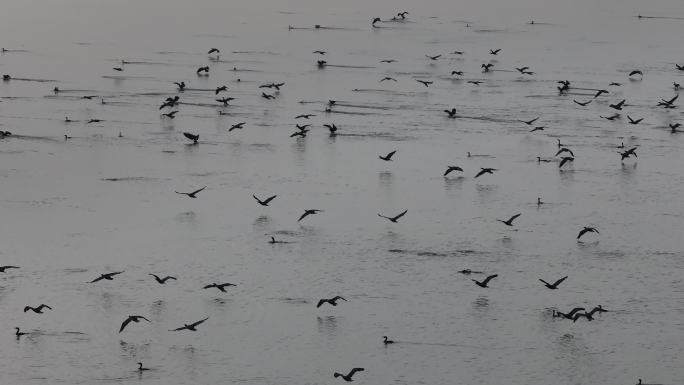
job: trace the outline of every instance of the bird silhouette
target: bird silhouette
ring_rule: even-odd
[[[433,61],[435,61],[439,59],[442,55],[440,54],[438,55],[432,56],[428,55],[424,55],[428,58]]]
[[[347,382],[352,382],[352,376],[357,372],[363,371],[366,369],[362,368],[353,368],[348,374],[344,375],[340,373],[336,372],[333,374],[334,378],[340,377]]]
[[[591,103],[592,101],[592,99],[591,99],[588,101],[584,102],[580,102],[578,101],[573,99],[573,102],[581,106],[585,106]]]
[[[149,371],[151,369],[147,368],[143,367],[143,366],[142,362],[138,362],[138,367],[137,371],[141,373],[145,371]]]
[[[49,306],[45,304],[42,304],[37,307],[25,306],[23,311],[26,312],[29,310],[33,311],[35,313],[39,314],[43,314],[43,309],[46,308],[51,310],[53,309]]]
[[[137,323],[141,321],[139,320],[144,320],[148,322],[152,322],[150,320],[143,316],[137,315],[129,315],[123,322],[120,327],[119,333],[121,333],[126,327],[129,323],[133,322]]]
[[[620,114],[616,113],[614,115],[608,116],[600,116],[600,117],[610,121],[614,121],[616,119],[620,118]]]
[[[379,82],[388,81],[392,81],[396,82],[398,81],[394,78],[390,77],[386,77],[382,78]]]
[[[220,53],[220,50],[217,48],[211,48],[208,52],[207,54],[211,55],[213,53]]]
[[[235,124],[231,125],[231,126],[228,131],[230,132],[231,131],[237,129],[242,129],[246,122],[242,122]]]
[[[541,117],[537,117],[535,118],[527,121],[521,120],[518,121],[521,122],[527,125],[531,125],[539,119]]]
[[[326,53],[326,51],[317,50],[312,52],[313,53],[319,54],[321,55],[325,55]]]
[[[194,145],[195,144],[198,142],[199,138],[199,134],[194,134],[186,132],[184,132],[183,135],[187,138],[193,141]]]
[[[337,301],[340,300],[347,301],[346,299],[340,296],[335,296],[335,297],[328,299],[320,299],[316,306],[317,308],[321,307],[324,303],[327,303],[332,306],[337,306]]]
[[[483,81],[478,81],[470,80],[472,81],[467,81],[467,83],[476,85],[477,86],[481,84],[482,82]]]
[[[393,344],[396,342],[392,340],[389,340],[387,336],[383,336],[383,343],[384,345]]]
[[[223,85],[224,86],[220,86],[215,89],[215,93],[216,95],[221,92],[223,91],[227,91],[227,86]]]
[[[458,171],[463,172],[463,170],[461,167],[455,166],[448,166],[447,170],[444,172],[443,176],[445,177],[449,174],[454,171]]]
[[[406,210],[401,213],[393,217],[389,217],[378,214],[378,216],[386,219],[394,223],[397,223],[398,219],[399,219],[404,216],[407,212],[407,210]]]
[[[456,108],[452,108],[451,110],[444,110],[448,115],[449,118],[455,118],[456,116]]]
[[[536,127],[535,127],[531,130],[528,132],[543,131],[545,127],[546,126],[538,126]]]
[[[494,171],[498,171],[497,169],[491,168],[481,168],[481,169],[475,176],[475,178],[477,178],[487,173],[489,174],[493,174]]]
[[[568,278],[568,276],[566,276],[558,280],[552,284],[549,283],[542,279],[539,279],[546,287],[553,290],[557,289],[559,284],[563,282],[564,280]]]
[[[184,326],[174,329],[168,330],[171,331],[179,331],[183,330],[196,331],[196,327],[206,321],[210,317],[206,317],[206,318],[191,324],[184,324]]]
[[[521,215],[519,212],[518,214],[514,215],[507,220],[505,220],[497,219],[497,221],[501,222],[507,225],[508,226],[513,226],[513,221]]]
[[[18,269],[21,267],[15,266],[0,266],[0,273],[5,273],[7,269]]]
[[[560,164],[559,162],[559,169],[562,168],[563,165],[569,162],[573,162],[574,161],[574,157],[563,157],[561,160]]]
[[[491,50],[490,48],[490,54],[492,55],[496,55],[502,50],[500,49]]]
[[[90,282],[90,283],[94,283],[104,279],[105,280],[113,280],[113,277],[120,274],[124,272],[125,271],[121,271],[117,272],[114,272],[103,274],[91,281]]]
[[[299,115],[294,118],[297,119],[301,119],[299,118],[308,119],[312,117],[317,116],[313,114],[301,114],[303,115]]]
[[[640,123],[644,118],[637,119],[635,120],[628,115],[627,114],[628,121],[629,119],[629,124],[631,124],[635,125]]]
[[[488,282],[493,279],[499,276],[497,275],[499,274],[495,274],[487,277],[482,281],[472,280],[474,282],[479,286],[483,288],[487,288],[488,286]]]
[[[323,211],[324,210],[314,209],[306,209],[304,213],[302,214],[298,220],[298,222],[302,220],[306,217],[310,215],[316,214]]]
[[[262,200],[257,197],[253,194],[253,198],[261,205],[264,206],[268,206],[269,204],[273,199],[277,197],[277,195],[274,195],[264,200]]]
[[[634,70],[630,72],[628,76],[631,77],[635,75],[639,75],[643,76],[643,72],[640,70]]]
[[[610,107],[617,110],[622,110],[622,108],[627,100],[624,99],[619,102],[615,104],[610,104],[609,107]]]
[[[416,79],[416,81],[424,85],[426,87],[430,87],[428,86],[434,83],[431,81],[425,81],[418,79]]]
[[[392,151],[384,156],[379,156],[379,158],[385,161],[389,161],[393,160],[391,159],[394,155],[396,152],[396,150]]]
[[[176,114],[180,111],[172,111],[168,113],[163,113],[162,116],[172,119],[174,119]]]
[[[235,284],[229,283],[218,284],[216,283],[211,283],[213,284],[206,285],[202,288],[205,289],[215,288],[222,292],[226,292],[225,288],[231,286],[236,286]]]
[[[153,276],[158,283],[161,284],[165,284],[167,280],[177,280],[177,278],[172,276],[166,276],[163,278],[160,277],[155,274],[149,273],[148,274],[148,275]]]
[[[577,237],[578,240],[585,234],[589,232],[593,232],[599,234],[599,231],[594,227],[583,227],[582,231],[581,229]]]
[[[597,90],[596,94],[594,95],[594,99],[598,97],[603,94],[607,94],[610,93],[606,90],[602,89],[601,90]]]
[[[336,125],[334,124],[324,124],[323,126],[329,129],[330,135],[332,136],[336,135],[336,133],[338,129]]]
[[[189,192],[181,192],[175,191],[176,194],[186,195],[191,198],[197,198],[196,194],[197,194],[205,189],[206,189],[207,186],[205,186],[199,189],[188,193]]]

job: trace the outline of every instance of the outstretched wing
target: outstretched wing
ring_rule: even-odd
[[[579,233],[577,237],[577,239],[580,239],[585,233],[589,231],[588,229],[584,228],[579,232]]]
[[[553,286],[549,284],[549,283],[542,279],[539,279],[539,281],[540,281],[546,285],[549,286]]]
[[[188,326],[192,327],[195,327],[201,324],[206,321],[209,317],[206,317],[206,318],[196,322]]]
[[[325,299],[320,299],[316,306],[318,309],[323,304],[329,300]]]
[[[556,281],[552,286],[556,286],[563,282],[564,280],[568,278],[568,276],[566,276]]]
[[[491,275],[486,278],[482,283],[485,285],[491,280],[499,276],[497,275],[499,274],[493,274],[495,275]]]
[[[340,296],[335,296],[332,300],[334,301],[342,299],[341,300],[347,301],[346,299]]]
[[[509,219],[509,222],[512,222],[522,214],[520,213],[517,214],[513,216]]]
[[[119,333],[121,333],[130,322],[132,322],[134,318],[129,316],[126,320],[123,321],[120,328]]]
[[[104,277],[103,275],[100,276],[91,281],[90,283],[94,283],[99,281],[105,278]]]
[[[407,212],[407,210],[404,211],[393,218],[394,221],[395,219],[395,221],[399,219],[404,216]]]
[[[363,368],[354,368],[349,372],[348,377],[349,377],[353,376],[356,372],[360,372],[366,370]]]
[[[204,188],[205,190],[207,186],[205,186],[197,190],[192,192],[193,193],[189,193],[192,195],[196,194],[204,190]]]
[[[308,213],[310,212],[306,211],[300,216],[301,217],[297,220],[300,221],[311,213]]]
[[[392,152],[388,153],[386,157],[389,159],[390,158],[396,153],[396,149],[395,151],[390,151]]]

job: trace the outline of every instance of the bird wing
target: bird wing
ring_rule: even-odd
[[[485,286],[491,279],[497,278],[495,277],[498,277],[498,274],[493,274],[495,275],[491,275],[485,278],[486,279],[482,282]]]
[[[396,153],[396,149],[395,151],[393,151],[387,154],[386,158],[390,158]]]
[[[397,220],[402,217],[407,213],[407,210],[404,211],[393,218],[392,219],[396,221]]]
[[[316,306],[318,309],[323,304],[329,300],[325,299],[320,299]]]
[[[475,178],[476,178],[486,173],[486,172],[484,169],[480,171],[476,174]]]
[[[347,301],[346,299],[340,296],[335,296],[332,300],[334,301],[342,299],[341,300]]]
[[[546,285],[549,286],[553,286],[549,284],[549,283],[542,279],[539,279],[539,281],[540,281]]]
[[[561,160],[561,161],[559,165],[559,169],[560,168],[571,158],[565,157]]]
[[[168,276],[164,278],[163,281],[170,280],[170,279],[177,280],[177,278],[172,276]]]
[[[349,373],[347,376],[349,377],[353,376],[356,372],[364,371],[366,369],[362,368],[353,368]]]
[[[306,211],[300,216],[301,217],[297,220],[300,221],[311,213],[308,213],[310,212]]]
[[[121,333],[129,323],[133,321],[134,318],[130,316],[125,320],[123,322],[120,328],[119,333]]]
[[[206,321],[209,317],[205,317],[207,318],[198,321],[188,326],[192,327],[195,327],[201,324]]]
[[[509,222],[511,222],[521,215],[521,213],[519,213],[513,216],[509,219]]]
[[[564,280],[568,278],[568,276],[566,276],[556,281],[552,286],[556,286],[563,282]]]
[[[26,312],[32,308],[29,306],[25,306],[23,312]]]
[[[189,193],[192,195],[196,194],[204,190],[207,186],[205,186],[197,190],[192,192],[193,193]]]
[[[103,279],[105,277],[102,275],[99,277],[98,277],[90,282],[90,283],[94,283],[99,281]]]
[[[566,314],[571,317],[572,317],[572,315],[581,310],[585,310],[585,308],[581,307],[575,307],[577,308],[573,308],[569,313]]]
[[[38,310],[40,310],[44,308],[47,308],[51,310],[53,309],[49,306],[45,304],[41,304],[38,308]]]
[[[274,195],[270,197],[265,200],[264,203],[267,204],[271,201],[277,197],[277,195]]]

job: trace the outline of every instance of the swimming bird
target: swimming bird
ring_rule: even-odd
[[[196,74],[199,75],[201,75],[203,73],[206,75],[208,75],[209,71],[209,66],[203,66],[205,67],[200,67],[196,70]]]
[[[382,78],[379,82],[388,81],[392,81],[396,82],[398,81],[394,78],[390,77],[386,77]]]
[[[166,276],[163,278],[160,277],[155,274],[149,273],[148,274],[148,275],[153,276],[158,283],[161,284],[165,284],[167,280],[177,280],[177,278],[172,276]]]
[[[433,84],[433,81],[425,81],[417,79],[416,80],[417,82],[422,83],[425,87],[429,87],[429,85]]]
[[[590,101],[584,102],[579,102],[573,99],[573,103],[574,102],[579,105],[581,106],[585,106],[591,103],[592,101],[592,99],[588,100]]]
[[[29,310],[33,311],[35,313],[41,314],[43,313],[43,309],[46,308],[51,310],[53,309],[49,306],[45,304],[42,304],[37,307],[25,306],[23,311],[26,312]]]
[[[199,138],[199,134],[194,134],[186,132],[184,132],[183,135],[187,138],[191,140],[196,144],[198,142]]]
[[[218,283],[213,283],[203,287],[203,289],[206,289],[215,288],[222,292],[226,292],[225,288],[231,286],[237,286],[234,284],[230,283],[216,284]]]
[[[313,114],[301,114],[303,115],[299,115],[294,118],[296,119],[301,119],[299,118],[308,119],[311,117],[317,116]]]
[[[519,120],[519,122],[525,123],[527,125],[531,125],[541,117],[537,117],[533,119],[528,121]]]
[[[392,151],[384,156],[379,156],[380,159],[385,161],[389,161],[393,160],[391,159],[394,155],[396,152],[396,150]]]
[[[581,229],[577,237],[578,240],[585,234],[588,232],[593,232],[599,234],[599,231],[594,227],[583,227],[582,231]]]
[[[542,158],[538,156],[537,158],[537,162],[539,163],[544,162],[551,162],[551,160],[547,159],[542,159]]]
[[[142,362],[139,362],[137,363],[139,367],[138,367],[137,371],[140,372],[151,370],[148,368],[144,368]]]
[[[542,202],[540,197],[538,197],[537,200],[537,206],[540,206],[544,204],[546,202]]]
[[[102,122],[102,120],[100,119],[91,119],[87,121],[86,124],[95,123]]]
[[[235,129],[242,129],[245,123],[247,122],[242,122],[235,124],[231,125],[231,126],[228,131],[230,132],[231,131]]]
[[[569,153],[572,157],[574,157],[574,153],[569,148],[563,147],[562,149],[561,147],[555,155],[556,156],[560,155],[560,154],[565,152]]]
[[[262,201],[257,197],[254,195],[253,194],[253,198],[256,199],[259,204],[263,206],[268,206],[271,201],[278,196],[276,195],[274,195]]]
[[[449,118],[455,118],[456,116],[456,108],[452,108],[451,110],[444,110],[448,115]]]
[[[443,55],[440,54],[438,55],[432,56],[428,55],[424,55],[428,58],[433,61],[435,61]]]
[[[610,121],[614,121],[616,119],[620,117],[620,114],[616,113],[614,115],[610,116],[600,116],[600,118],[603,118]]]
[[[610,104],[609,107],[610,107],[617,110],[622,110],[622,107],[625,105],[623,104],[627,101],[624,99],[623,100],[616,104]]]
[[[606,90],[600,89],[602,90],[598,90],[594,96],[594,99],[601,95],[602,94],[606,94],[610,93]]]
[[[206,189],[207,186],[205,186],[199,189],[188,193],[186,192],[181,192],[175,191],[175,193],[182,195],[186,195],[191,198],[197,198],[196,194],[197,194],[205,189]]]
[[[568,276],[566,276],[558,280],[552,284],[549,283],[542,279],[539,279],[546,287],[553,290],[558,289],[558,285],[568,278]]]
[[[395,342],[396,341],[390,340],[389,340],[387,336],[383,336],[383,343],[386,345],[390,344],[394,344]]]
[[[21,336],[26,335],[29,333],[21,332],[19,327],[15,327],[15,335],[17,338],[18,340]]]
[[[443,176],[445,177],[449,174],[454,171],[458,171],[463,172],[463,170],[461,167],[455,166],[448,166],[447,170],[444,172]]]
[[[220,50],[217,48],[211,48],[208,52],[207,54],[210,55],[213,53],[218,53],[216,54],[220,53]]]
[[[401,213],[393,217],[390,217],[384,216],[378,213],[377,215],[382,218],[384,218],[394,223],[397,223],[398,219],[399,219],[404,216],[407,212],[407,210],[406,210]]]
[[[562,166],[568,162],[572,162],[574,161],[574,157],[563,157],[561,160],[560,164],[559,162],[559,169],[563,167]]]
[[[363,371],[366,369],[362,368],[354,368],[346,375],[344,375],[340,373],[336,372],[334,374],[334,378],[341,377],[347,382],[352,382],[352,376],[357,372]]]
[[[336,131],[338,130],[337,126],[334,124],[324,124],[323,126],[329,129],[330,135],[332,136],[336,135]]]
[[[493,174],[494,171],[498,171],[497,169],[491,168],[481,168],[481,169],[475,176],[475,178],[478,178],[480,176],[486,174],[484,173]]]
[[[113,280],[113,277],[124,272],[125,271],[121,271],[117,272],[114,272],[103,274],[91,281],[90,283],[94,283],[104,279],[105,280]]]
[[[146,320],[146,321],[151,323],[151,321],[145,317],[144,316],[136,315],[129,315],[123,322],[120,327],[119,333],[121,333],[126,327],[129,323],[133,322],[138,323],[142,320]]]
[[[179,331],[183,330],[196,331],[196,327],[206,321],[210,317],[206,317],[206,318],[191,324],[184,324],[184,326],[174,329],[168,331]]]
[[[627,117],[629,121],[629,123],[635,125],[640,123],[645,118],[641,118],[636,120],[632,119],[628,114]]]
[[[0,273],[5,273],[7,269],[17,269],[21,268],[17,266],[12,266],[6,265],[8,266],[0,266]]]
[[[487,288],[488,286],[488,282],[493,279],[499,276],[497,275],[499,274],[495,274],[487,277],[481,282],[476,280],[471,280],[474,282],[479,286],[483,288]]]
[[[335,296],[335,297],[328,299],[320,299],[316,306],[317,308],[321,307],[324,303],[327,303],[331,305],[332,306],[337,306],[337,301],[340,300],[347,301],[346,299],[340,296]]]
[[[513,226],[513,221],[521,215],[521,213],[519,213],[517,214],[512,216],[512,217],[505,221],[500,219],[497,219],[497,221],[501,222],[507,225],[508,226]]]
[[[298,220],[298,222],[302,220],[306,217],[310,215],[316,214],[323,211],[324,210],[314,209],[306,209],[304,213],[302,214]]]

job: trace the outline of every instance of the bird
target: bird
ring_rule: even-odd
[[[491,168],[481,168],[481,169],[475,176],[475,178],[478,178],[480,176],[486,174],[484,173],[493,174],[494,171],[498,171],[497,169]]]
[[[417,82],[422,83],[425,87],[429,87],[429,85],[433,84],[433,81],[425,81],[417,79],[416,80]]]
[[[542,159],[542,158],[538,156],[537,158],[537,162],[539,163],[544,162],[551,162],[551,160],[547,159]]]
[[[220,50],[217,48],[211,48],[208,52],[207,54],[210,55],[213,53],[220,53]]]
[[[623,100],[616,104],[610,104],[609,107],[610,107],[617,110],[622,110],[622,107],[625,105],[623,104],[627,101],[624,99]]]
[[[235,124],[231,125],[231,126],[228,131],[230,132],[231,131],[235,129],[242,129],[245,123],[247,122],[242,122]]]
[[[262,91],[261,97],[266,99],[269,100],[275,99],[275,96],[273,95],[267,94],[263,92]]]
[[[205,289],[215,288],[222,292],[226,292],[225,288],[231,286],[236,286],[235,284],[229,283],[218,284],[216,283],[211,283],[213,284],[206,285],[202,288]]]
[[[483,68],[483,72],[489,72],[490,68],[494,66],[494,64],[492,63],[483,64],[485,63],[481,64],[481,68]]]
[[[531,125],[539,119],[541,117],[537,117],[531,120],[526,121],[522,120],[519,120],[519,122],[525,123],[527,125]]]
[[[341,377],[347,382],[352,382],[352,376],[357,372],[363,371],[366,369],[362,368],[354,368],[346,375],[344,375],[340,373],[336,372],[333,374],[334,378]]]
[[[329,129],[330,135],[332,136],[336,135],[336,131],[338,130],[337,126],[334,124],[324,124],[323,126]]]
[[[303,115],[299,115],[294,118],[296,119],[301,119],[299,118],[308,119],[311,117],[317,116],[313,114],[301,114]]]
[[[158,283],[161,284],[165,284],[167,280],[173,279],[171,280],[177,280],[177,278],[172,276],[166,276],[163,278],[160,277],[155,274],[149,273],[148,274],[148,275],[153,276]]]
[[[235,99],[236,98],[228,97],[225,97],[217,99],[214,100],[223,104],[223,106],[228,106],[228,105],[230,101]]]
[[[594,96],[594,99],[601,95],[602,94],[606,94],[610,93],[606,90],[600,89],[602,90],[598,90]]]
[[[500,49],[491,50],[490,48],[490,54],[492,55],[496,55],[502,50]]]
[[[120,271],[118,272],[114,272],[102,274],[98,277],[91,281],[90,283],[94,283],[104,279],[105,280],[113,280],[113,277],[124,272],[125,271]]]
[[[393,217],[389,217],[381,215],[382,214],[377,214],[379,217],[384,218],[394,223],[397,223],[398,219],[399,219],[404,216],[407,212],[407,210],[406,210],[401,213]]]
[[[337,306],[337,301],[340,300],[347,301],[346,299],[340,296],[335,296],[335,297],[328,299],[320,299],[316,306],[318,308],[319,308],[325,303],[327,303],[331,305],[332,306]]]
[[[451,110],[444,110],[448,115],[449,118],[455,118],[456,116],[456,108],[452,108]]]
[[[462,55],[463,55],[464,52],[462,51],[454,51],[452,52],[451,53],[451,54]]]
[[[309,215],[317,214],[318,213],[323,211],[324,210],[314,209],[306,209],[304,213],[302,214],[298,220],[298,222],[302,220]]]
[[[563,147],[558,150],[558,152],[554,155],[556,156],[560,155],[562,153],[566,152],[570,154],[571,154],[572,157],[574,157],[574,153],[569,148]]]
[[[200,67],[196,70],[196,74],[200,76],[203,71],[205,74],[206,75],[208,75],[209,71],[209,67],[207,66],[203,66],[205,67]]]
[[[306,131],[304,130],[308,131],[307,128],[308,127],[312,125],[310,124],[306,124],[302,125],[296,124],[296,128],[300,130],[301,131]]]
[[[8,266],[0,266],[0,273],[5,273],[7,269],[17,269],[21,268],[17,266],[12,266],[6,265]]]
[[[472,280],[474,282],[479,286],[483,288],[487,288],[488,286],[488,282],[493,279],[499,276],[497,275],[499,274],[495,274],[487,277],[482,281]]]
[[[542,279],[539,279],[546,287],[553,290],[557,289],[559,284],[563,282],[564,280],[568,278],[568,276],[566,276],[558,280],[552,284],[549,283]]]
[[[17,338],[18,340],[21,336],[26,335],[29,333],[21,332],[19,327],[15,327],[15,335]]]
[[[148,368],[144,368],[142,362],[138,362],[138,367],[137,371],[140,372],[151,370]]]
[[[581,106],[585,106],[591,103],[592,101],[592,99],[588,100],[590,101],[584,102],[578,102],[578,101],[573,99],[573,103],[574,102],[579,105]]]
[[[559,162],[559,169],[563,167],[562,166],[568,162],[572,162],[574,161],[574,157],[563,157],[561,160],[560,164]]]
[[[543,126],[539,126],[535,127],[531,130],[529,132],[541,131],[544,130],[545,127]]]
[[[500,219],[497,219],[497,221],[501,222],[507,225],[508,226],[513,226],[513,221],[521,215],[521,213],[519,213],[517,214],[512,216],[512,217],[505,221]]]
[[[636,120],[632,119],[628,114],[627,117],[629,121],[630,124],[634,124],[635,125],[640,123],[645,118],[641,118]]]
[[[470,80],[472,81],[467,81],[467,83],[476,85],[476,86],[481,84],[483,82],[481,81],[476,81]]]
[[[570,312],[566,313],[564,313],[554,310],[552,314],[554,318],[560,318],[560,317],[568,319],[573,319],[574,314],[579,311],[584,310],[586,309],[582,307],[575,307],[577,308],[573,308]]]
[[[43,313],[43,309],[46,308],[51,310],[53,309],[49,306],[45,304],[42,304],[37,307],[25,306],[23,311],[26,312],[29,310],[33,311],[35,313],[41,314]]]
[[[171,331],[179,331],[183,330],[196,331],[196,327],[206,321],[210,317],[207,317],[203,319],[191,324],[184,324],[184,326],[174,329],[168,330]]]
[[[459,71],[453,70],[451,73],[452,77],[454,75],[463,76],[463,71]]]
[[[530,68],[527,66],[523,66],[525,67],[519,67],[521,68],[515,67],[515,68],[518,72],[523,73],[524,73]]]
[[[175,116],[178,112],[177,109],[176,111],[172,111],[168,113],[163,113],[162,116],[167,117],[171,119],[175,118]]]
[[[180,82],[176,82],[172,83],[174,84],[178,87],[179,91],[183,91],[184,90],[186,86],[184,82],[182,81]]]
[[[621,83],[616,82],[612,82],[608,85],[611,86],[621,86]]]
[[[639,75],[643,76],[643,74],[641,70],[634,70],[630,72],[628,76],[631,77],[638,74]]]
[[[262,201],[257,197],[254,195],[253,194],[253,198],[256,199],[259,204],[263,206],[268,206],[271,201],[278,196],[276,195],[274,195]]]
[[[396,152],[396,150],[392,151],[384,156],[379,156],[380,159],[386,161],[391,161],[391,159],[394,155]]]
[[[387,336],[383,336],[383,344],[387,345],[390,344],[394,344],[395,342],[396,341],[390,340],[389,340]]]
[[[197,198],[196,194],[197,194],[205,189],[206,189],[207,186],[205,186],[197,190],[190,192],[183,192],[173,191],[176,193],[182,195],[186,195],[191,198]]]
[[[586,313],[578,313],[580,312],[576,313],[572,319],[574,324],[580,317],[585,317],[588,321],[592,321],[593,319],[592,315],[589,314],[585,312]]]
[[[442,55],[440,54],[438,55],[432,56],[428,55],[424,55],[428,58],[433,61],[435,61],[439,59]]]
[[[538,197],[537,200],[537,206],[540,206],[544,204],[545,202],[542,201],[540,197]]]
[[[224,86],[220,86],[215,89],[215,92],[216,96],[219,92],[226,91],[228,90],[227,86],[223,85]]]
[[[91,119],[87,121],[86,124],[95,123],[102,122],[102,120],[100,119]]]
[[[393,63],[397,61],[393,59],[384,59],[386,60],[382,60],[379,62],[384,63]]]
[[[123,71],[123,66],[121,67],[112,67],[112,69],[116,71],[121,72]]]
[[[379,82],[388,81],[392,81],[396,82],[398,81],[394,78],[390,77],[386,77],[382,78]]]
[[[661,99],[661,102],[658,103],[659,106],[670,106],[678,99],[679,95],[680,94],[675,95],[675,96],[668,100]]]
[[[409,12],[405,11],[397,13],[397,17],[398,16],[403,20],[408,13],[409,15]]]
[[[577,237],[578,240],[585,234],[589,232],[593,232],[599,234],[599,231],[594,227],[583,227],[582,231],[581,229]]]
[[[382,22],[382,20],[378,17],[376,17],[372,19],[372,27],[377,27],[374,25],[378,22]]]
[[[313,53],[319,54],[321,55],[325,55],[326,53],[326,51],[317,50],[312,52]]]
[[[306,137],[306,133],[310,130],[300,130],[290,135],[290,137],[292,137],[299,136],[303,138]]]
[[[637,155],[635,151],[636,149],[636,147],[635,147],[631,149],[623,152],[619,152],[617,153],[621,155],[621,160],[627,159],[628,158],[633,155],[635,157],[637,157]]]
[[[600,117],[610,121],[613,121],[621,116],[617,113],[611,116],[600,116]]]
[[[137,323],[141,320],[146,320],[146,321],[151,323],[151,321],[145,317],[144,316],[136,315],[130,315],[123,321],[120,327],[119,333],[121,333],[126,327],[129,323],[133,322]]]
[[[681,123],[670,123],[669,126],[671,128],[671,132],[674,133],[676,133],[678,128],[681,126]],[[2,271],[1,269],[0,271]]]
[[[199,138],[199,134],[194,134],[186,132],[184,132],[183,135],[187,138],[191,140],[196,144],[197,143]]]
[[[680,71],[684,71],[684,66],[681,66],[677,64],[675,64],[676,69]]]
[[[463,170],[461,167],[457,166],[447,166],[447,170],[444,172],[443,176],[445,177],[450,173],[454,171],[459,171],[463,172]]]

